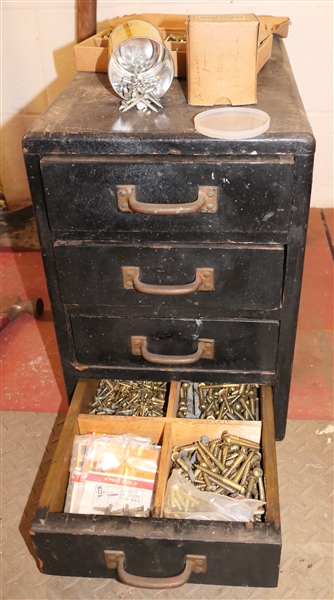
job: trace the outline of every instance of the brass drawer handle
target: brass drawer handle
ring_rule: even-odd
[[[162,285],[146,284],[140,280],[140,268],[131,266],[122,266],[123,287],[127,290],[134,290],[141,293],[152,295],[182,295],[196,292],[197,291],[210,291],[214,289],[214,269],[210,268],[200,268],[196,269],[196,277],[193,282],[181,285]]]
[[[198,339],[198,348],[195,353],[188,355],[162,355],[149,352],[147,348],[147,338],[144,336],[131,336],[131,350],[133,355],[140,356],[140,355],[147,361],[152,363],[167,364],[174,364],[181,365],[194,363],[201,359],[212,359],[214,356],[214,340],[208,339]]]
[[[207,212],[212,213],[217,212],[218,188],[213,186],[198,186],[198,197],[196,201],[190,203],[170,204],[158,204],[138,202],[136,194],[136,185],[117,185],[117,197],[119,210],[123,212],[132,212],[150,215],[178,215],[189,214],[199,212]]]
[[[199,555],[186,555],[185,560],[185,566],[183,572],[177,576],[153,578],[133,575],[127,572],[124,567],[125,557],[123,551],[111,551],[105,550],[104,552],[105,560],[107,567],[113,569],[117,569],[118,576],[121,582],[127,585],[135,587],[153,589],[170,589],[179,587],[186,583],[189,579],[191,572],[200,573],[206,573],[206,557]]]

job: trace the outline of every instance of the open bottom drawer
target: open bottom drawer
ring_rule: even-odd
[[[180,441],[182,420],[173,418],[178,384],[171,384],[169,405],[166,418],[101,416],[88,415],[98,382],[94,380],[80,380],[77,386],[31,528],[32,539],[42,572],[55,575],[119,578],[129,585],[150,588],[177,587],[185,582],[260,587],[276,587],[278,579],[281,545],[277,474],[272,394],[271,387],[260,387],[260,406],[262,423],[261,446],[267,502],[264,522],[249,523],[168,519],[161,516],[165,490],[170,468],[170,450],[174,443]],[[162,445],[153,511],[154,516],[148,518],[71,514],[63,513],[74,434],[89,432],[93,429],[105,433],[134,433],[145,436]],[[245,437],[245,423],[226,421],[203,421],[197,424],[201,436],[204,426],[208,436],[216,437],[224,429]],[[187,421],[182,434],[183,443],[193,443],[196,425]]]

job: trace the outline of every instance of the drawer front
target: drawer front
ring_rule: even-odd
[[[40,162],[48,214],[52,229],[59,231],[86,231],[90,230],[111,231],[203,232],[209,240],[211,235],[226,231],[248,233],[287,232],[292,192],[294,167],[293,159],[288,155],[282,158],[252,158],[190,159],[150,157],[132,160],[127,158],[89,157],[46,157]],[[201,207],[190,214],[183,214],[182,205],[189,203],[194,207],[201,196],[201,186],[211,186],[217,193],[216,208],[209,202],[205,210]],[[122,203],[122,191],[116,186],[134,186],[132,195],[139,204],[140,213]],[[166,204],[175,214],[159,214],[163,208]],[[146,214],[152,204],[156,204],[155,214]]]
[[[77,364],[100,367],[125,368],[142,368],[161,372],[162,365],[166,370],[185,370],[185,363],[187,372],[220,372],[225,371],[275,372],[279,323],[274,321],[252,321],[176,319],[125,318],[106,316],[78,316],[72,315],[70,319],[75,349]],[[198,355],[201,343],[205,345],[206,340],[210,340],[209,359]],[[141,338],[138,344],[138,356],[134,347],[134,342],[138,337],[145,339],[149,358],[145,358]],[[174,358],[170,363],[167,354]]]
[[[214,309],[218,311],[229,309],[236,311],[251,310],[278,310],[281,304],[284,252],[282,246],[273,246],[266,249],[254,246],[201,247],[193,245],[180,247],[166,246],[156,246],[152,247],[96,243],[87,245],[68,244],[55,246],[55,257],[62,299],[65,304],[125,306],[147,308],[194,307],[198,309]]]

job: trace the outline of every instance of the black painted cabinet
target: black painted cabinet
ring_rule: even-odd
[[[69,400],[79,379],[120,378],[178,381],[182,379],[213,382],[256,383],[273,387],[275,439],[284,439],[303,265],[315,144],[282,41],[275,40],[272,58],[258,75],[258,108],[267,112],[272,122],[268,131],[255,139],[229,141],[207,138],[194,131],[193,118],[202,108],[187,105],[184,82],[175,79],[163,100],[164,108],[156,115],[134,110],[123,115],[119,110],[119,99],[112,92],[106,74],[79,73],[25,135],[23,145],[61,359]]]

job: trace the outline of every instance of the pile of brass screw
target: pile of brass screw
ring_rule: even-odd
[[[167,394],[167,382],[112,380],[104,379],[100,381],[92,406],[90,414],[109,415],[137,416],[142,417],[161,417],[165,416],[167,402],[166,398]]]
[[[212,385],[204,383],[200,383],[182,382],[180,389],[179,402],[177,416],[181,418],[193,418],[219,420],[259,420],[259,405],[258,390],[259,386],[256,384],[218,384]]]
[[[257,499],[265,502],[265,493],[260,448],[258,443],[230,434],[224,430],[220,438],[210,441],[205,435],[198,441],[192,444],[173,448],[172,455],[172,469],[176,469],[185,479],[193,483],[200,491],[212,492],[233,497],[243,497]],[[169,512],[173,507],[177,510],[196,510],[196,501],[189,499],[188,506],[184,504],[185,498],[178,497],[175,493],[169,508]],[[260,521],[265,510],[261,508],[255,513],[254,520]]]

